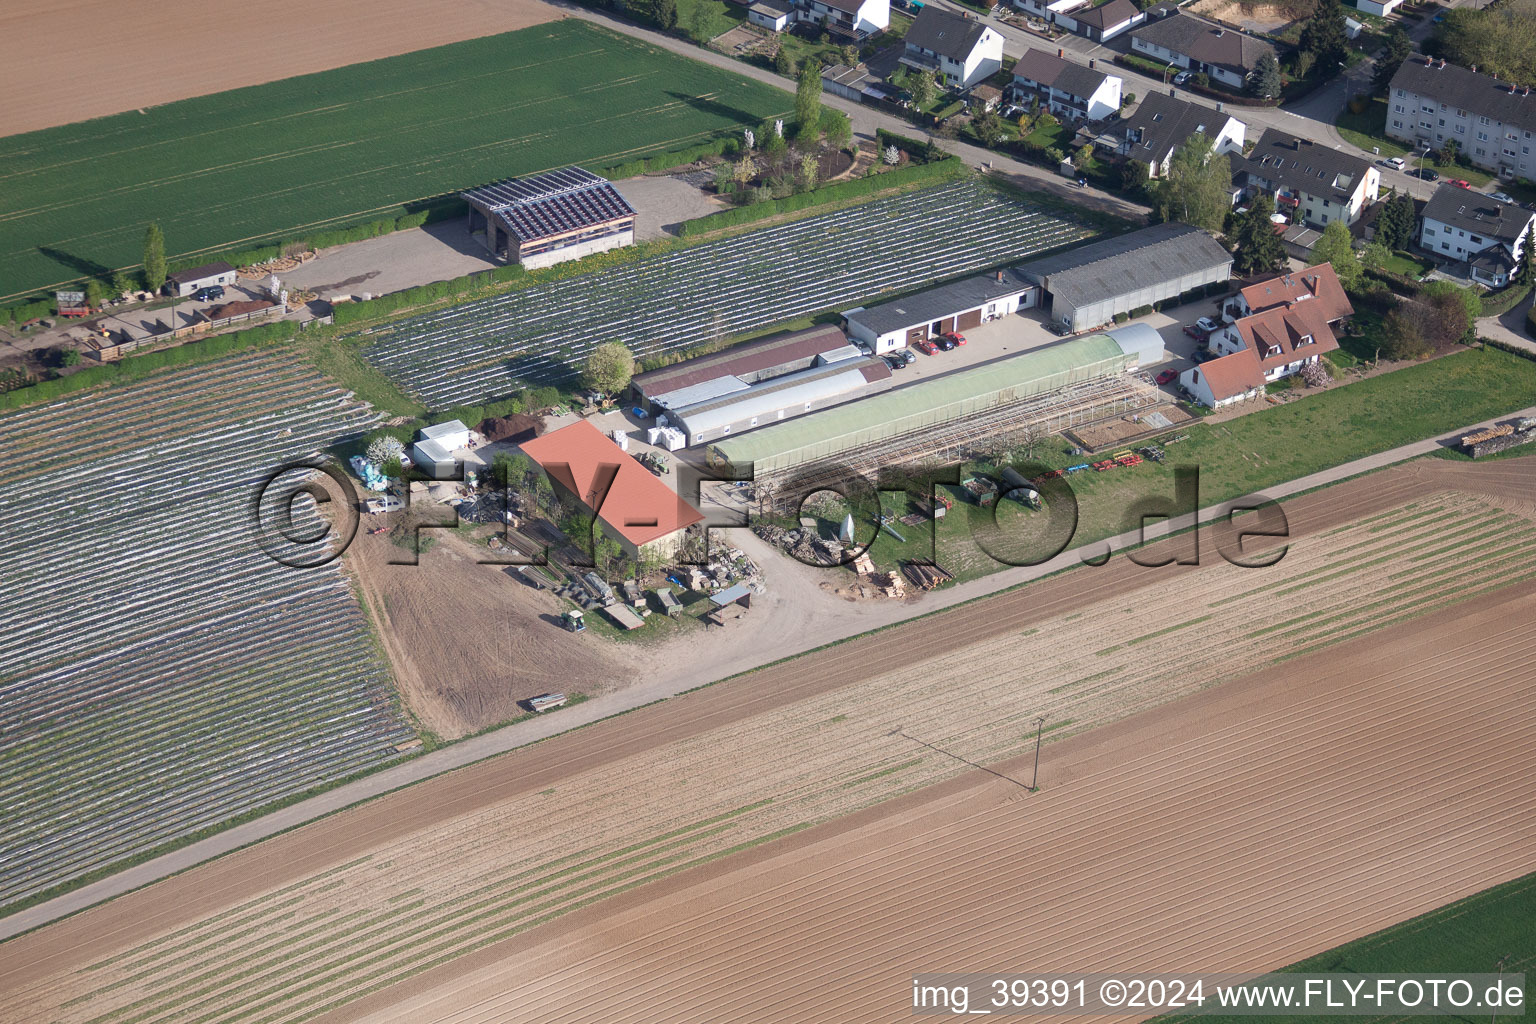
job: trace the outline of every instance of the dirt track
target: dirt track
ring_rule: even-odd
[[[558,11],[537,0],[268,0],[256,4],[219,0],[169,6],[144,0],[79,0],[64,6],[44,0],[9,0],[0,11],[0,37],[7,40],[7,57],[0,65],[0,136],[30,131],[522,28],[562,17]]]
[[[1034,797],[1013,782],[972,773],[953,784],[581,912],[504,945],[491,965],[416,991],[395,990],[377,1013],[336,1015],[335,1020],[488,1022],[897,1021],[910,1017],[910,974],[923,971],[1256,971],[1280,966],[1536,868],[1536,793],[1525,783],[1536,766],[1536,692],[1529,675],[1536,644],[1529,585],[1424,627],[1410,624],[1333,656],[1287,665],[1047,749],[1042,768],[1044,789]],[[996,770],[1028,780],[1030,764],[1023,757]]]
[[[278,1018],[345,1003],[397,977],[407,981],[379,997],[392,998],[443,975],[415,975],[443,948],[454,973],[475,961],[497,937],[731,849],[928,784],[974,774],[957,756],[989,764],[1022,752],[1021,722],[1040,707],[1080,728],[1156,704],[1263,661],[1211,667],[1180,652],[1263,658],[1353,633],[1362,620],[1380,626],[1407,607],[1425,608],[1517,577],[1508,559],[1530,559],[1531,544],[1502,531],[1530,531],[1529,470],[1515,461],[1475,467],[1430,462],[1387,472],[1287,503],[1295,531],[1308,537],[1283,564],[1288,579],[1328,580],[1328,587],[1288,598],[1284,612],[1329,602],[1325,620],[1201,645],[1158,623],[1189,626],[1193,591],[1234,620],[1274,624],[1260,578],[1223,567],[1145,571],[1121,559],[850,643],[451,774],[323,821],[0,947],[0,1017],[9,1020],[84,1020],[136,1006],[147,1021],[196,1003],[214,1019],[252,1019],[258,996]],[[934,710],[955,685],[945,658],[989,668],[966,681],[966,699]],[[1018,681],[1041,651],[1069,651],[1078,661]],[[1494,515],[1472,495],[1444,495],[1447,487],[1466,487],[1516,515]],[[1438,544],[1458,541],[1469,550],[1448,566]],[[1130,634],[1116,618],[1133,608],[1147,613]],[[1159,597],[1133,595],[1147,585],[1167,588]],[[1077,749],[1073,738],[1047,751]]]

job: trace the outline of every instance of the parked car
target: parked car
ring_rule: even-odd
[[[966,344],[966,339],[963,334],[956,332],[947,332],[940,337],[946,338],[954,342],[958,346],[962,346]]]
[[[920,339],[912,344],[916,349],[926,355],[936,355],[937,349],[933,342],[927,339]]]
[[[1189,81],[1193,76],[1192,71],[1182,71],[1174,76],[1173,81],[1174,85],[1182,85]]]
[[[904,369],[907,365],[906,360],[894,354],[889,354],[882,357],[887,366],[893,370]]]
[[[1155,381],[1159,386],[1168,384],[1175,380],[1178,375],[1176,370],[1168,369],[1161,372],[1156,376]]]
[[[909,349],[902,349],[892,354],[903,360],[905,365],[911,365],[916,362],[916,355]]]
[[[1406,162],[1404,158],[1399,156],[1395,156],[1384,159],[1381,163],[1385,166],[1401,171],[1406,168]]]
[[[385,496],[380,498],[367,499],[364,504],[365,510],[370,514],[381,514],[402,511],[405,507],[404,501],[400,498],[395,496]]]
[[[1433,182],[1439,179],[1438,172],[1430,168],[1422,168],[1412,172],[1412,175],[1426,181]]]
[[[1208,361],[1217,357],[1216,353],[1208,349],[1202,348],[1195,351],[1192,355],[1192,361],[1198,364]]]
[[[193,298],[199,301],[210,301],[223,298],[225,294],[225,290],[223,286],[216,285],[203,288],[194,293]]]
[[[1503,192],[1494,192],[1489,194],[1489,198],[1502,203],[1512,204],[1516,204],[1516,200],[1511,196]]]
[[[951,336],[942,334],[933,339],[933,343],[941,350],[946,352],[951,351],[958,346]]]
[[[1465,189],[1470,189],[1471,187],[1470,182],[1464,179],[1448,179],[1448,183],[1457,187]]]
[[[1197,321],[1195,326],[1201,331],[1208,335],[1221,329],[1221,325],[1213,319],[1209,317],[1201,317]]]

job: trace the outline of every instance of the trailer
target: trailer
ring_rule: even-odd
[[[670,617],[676,617],[682,614],[683,608],[671,591],[666,589],[658,589],[653,591],[664,613]]]
[[[553,590],[556,584],[554,580],[537,566],[529,565],[519,565],[513,567],[528,584],[539,590]]]
[[[563,693],[546,693],[528,699],[525,703],[529,710],[539,713],[565,705],[569,698]]]
[[[971,500],[981,507],[989,507],[995,502],[997,495],[997,484],[988,478],[979,476],[973,476],[962,481],[961,486]]]
[[[604,606],[602,610],[607,616],[623,629],[630,630],[641,628],[644,624],[644,619],[626,605],[617,603]]]

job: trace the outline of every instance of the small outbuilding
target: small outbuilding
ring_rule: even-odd
[[[238,277],[236,268],[229,263],[220,261],[168,274],[164,290],[169,294],[176,297],[186,297],[206,287],[233,285]]]
[[[468,447],[470,438],[469,430],[461,421],[453,420],[419,429],[415,442],[410,449],[410,458],[425,474],[433,479],[450,479],[457,475],[458,460],[453,453],[457,450]]]
[[[1038,287],[1018,270],[1006,269],[960,280],[875,306],[851,310],[843,314],[847,325],[848,336],[867,345],[878,355],[948,332],[962,331],[1035,305]]]

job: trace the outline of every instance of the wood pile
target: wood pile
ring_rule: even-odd
[[[905,585],[901,575],[895,572],[872,575],[872,581],[885,597],[898,600],[904,599],[906,594]]]
[[[932,563],[910,561],[902,564],[902,572],[913,585],[925,591],[930,590],[953,579],[953,574]]]
[[[1504,423],[1466,435],[1461,438],[1461,444],[1468,447],[1498,437],[1506,436],[1514,432],[1513,424]]]
[[[240,277],[249,280],[262,280],[275,274],[283,273],[315,259],[317,254],[311,250],[292,256],[285,256],[257,264],[240,267],[237,272]]]
[[[876,570],[871,558],[868,556],[867,552],[862,552],[855,557],[851,563],[852,568],[856,575],[862,576],[875,574]]]

